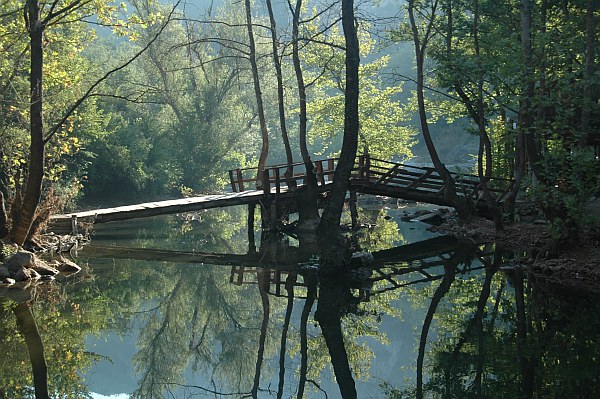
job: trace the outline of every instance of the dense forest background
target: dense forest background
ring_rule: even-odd
[[[314,159],[339,154],[344,120],[344,37],[340,24],[340,8],[338,2],[273,2],[273,20],[264,1],[250,3],[256,51],[251,51],[244,2],[191,1],[168,4],[147,0],[124,3],[80,0],[47,2],[6,0],[1,3],[0,45],[3,55],[0,65],[0,188],[9,218],[17,219],[31,173],[32,110],[37,103],[44,150],[42,203],[37,216],[83,204],[96,206],[225,190],[228,169],[256,165],[263,142],[251,60],[255,58],[270,146],[268,164],[285,163],[274,51],[281,64],[285,119],[295,160],[299,162],[299,101],[292,49],[296,43],[306,86],[309,152]],[[440,158],[447,165],[458,164],[462,171],[502,177],[516,178],[521,195],[527,193],[568,230],[587,217],[577,212],[598,189],[598,134],[597,7],[592,0],[489,1],[485,0],[366,2],[354,4],[361,52],[359,150],[377,158],[416,162],[431,161],[420,134],[424,114],[419,119],[416,87],[424,90],[427,121]],[[39,52],[43,55],[38,100],[33,100],[33,31],[41,35]],[[293,28],[293,9],[300,10],[297,34]],[[420,50],[423,83],[416,77]]]

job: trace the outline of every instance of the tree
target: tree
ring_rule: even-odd
[[[269,182],[264,182],[262,173],[265,169],[269,151],[269,135],[265,115],[261,88],[257,62],[256,50],[256,46],[254,38],[252,19],[252,12],[250,0],[245,0],[245,8],[248,36],[249,58],[251,68],[258,115],[262,140],[262,144],[258,164],[257,189],[269,184]]]
[[[48,4],[43,4],[36,0],[28,0],[25,4],[24,14],[26,27],[29,35],[30,59],[29,65],[30,97],[29,122],[29,135],[30,133],[28,164],[23,198],[16,211],[12,213],[13,218],[11,227],[8,237],[16,243],[21,246],[29,236],[30,230],[34,222],[42,194],[42,186],[44,178],[45,146],[62,127],[84,101],[91,96],[93,90],[114,73],[130,64],[144,52],[148,47],[144,48],[123,64],[109,71],[90,86],[88,90],[71,105],[46,132],[44,127],[43,106],[44,98],[43,93],[44,87],[43,76],[44,57],[43,38],[46,29],[66,23],[78,23],[87,16],[95,13],[101,16],[102,9],[86,1],[78,0],[67,2],[56,0]]]
[[[448,202],[454,207],[462,220],[467,221],[472,218],[473,213],[469,205],[465,199],[458,196],[456,190],[455,182],[452,176],[440,159],[430,133],[425,104],[424,88],[425,80],[424,67],[427,47],[434,32],[433,26],[438,10],[439,0],[432,2],[431,8],[427,10],[419,8],[417,11],[420,15],[428,15],[424,22],[423,32],[420,32],[420,26],[415,15],[415,9],[422,4],[413,0],[408,0],[408,12],[415,52],[417,74],[416,89],[418,105],[418,110],[422,134],[433,164],[436,170],[441,177],[444,183],[444,196]]]
[[[335,171],[333,185],[328,197],[318,228],[322,273],[327,274],[334,274],[340,271],[343,260],[339,253],[340,221],[350,177],[355,161],[358,143],[359,123],[359,112],[358,108],[359,96],[359,67],[360,61],[359,46],[356,23],[354,16],[354,0],[342,0],[342,24],[345,38],[346,66],[346,77],[344,119],[344,133],[341,152]]]
[[[402,91],[402,84],[388,85],[384,84],[382,74],[388,66],[391,57],[387,55],[361,64],[359,68],[360,93],[359,98],[359,147],[365,153],[375,158],[387,160],[395,159],[406,160],[412,157],[410,146],[414,144],[412,137],[415,132],[409,125],[410,115],[407,107],[403,107],[397,98]],[[344,47],[344,41],[337,26],[333,26],[325,39],[306,45],[304,49],[305,68],[309,71],[312,79],[311,98],[307,105],[311,116],[310,137],[311,143],[319,142],[319,155],[336,155],[338,151],[339,137],[344,125],[345,70],[343,53],[338,49]],[[360,53],[363,58],[373,58],[376,41],[370,36],[367,22],[361,24],[357,33],[360,43]],[[317,19],[306,29],[315,35],[319,30]]]

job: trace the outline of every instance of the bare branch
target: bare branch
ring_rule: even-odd
[[[179,0],[173,7],[168,16],[165,23],[160,28],[153,38],[141,49],[132,57],[127,61],[121,65],[108,71],[104,76],[99,79],[87,90],[85,94],[78,99],[68,110],[60,121],[54,125],[43,141],[45,145],[64,124],[73,113],[93,92],[96,88],[113,74],[125,68],[131,64],[149,49],[151,45],[155,42],[168,25],[172,17],[181,1]]]

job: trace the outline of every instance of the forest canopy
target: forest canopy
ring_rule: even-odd
[[[253,2],[248,15],[240,2],[223,1],[206,7],[192,2],[172,4],[143,0],[121,3],[108,1],[58,0],[49,2],[8,0],[1,3],[0,45],[4,55],[0,64],[0,148],[3,230],[16,230],[19,219],[41,219],[53,212],[80,204],[110,204],[225,190],[228,169],[255,166],[267,139],[269,164],[286,162],[285,154],[298,160],[303,138],[300,104],[305,101],[309,152],[313,157],[338,155],[342,144],[346,88],[341,11],[337,2]],[[391,4],[360,3],[354,5],[360,50],[359,151],[389,160],[430,162],[431,149],[419,134],[427,125],[443,164],[456,164],[488,181],[492,175],[517,181],[513,199],[524,194],[538,202],[560,236],[567,236],[590,221],[580,210],[598,190],[598,51],[597,7],[592,0],[563,1],[415,0]],[[298,101],[298,67],[303,71],[306,99]],[[423,90],[423,113],[419,112],[418,90]],[[289,145],[281,138],[283,129],[289,131]],[[248,22],[254,35],[250,41]]]

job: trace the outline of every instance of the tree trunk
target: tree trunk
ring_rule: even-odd
[[[27,18],[30,42],[30,142],[28,170],[25,194],[16,219],[12,221],[13,225],[9,236],[17,245],[22,246],[28,236],[31,225],[34,219],[37,208],[40,201],[44,171],[43,107],[43,89],[42,85],[43,69],[43,33],[46,26],[40,18],[40,9],[38,0],[30,0],[26,2],[27,8]]]
[[[262,99],[262,94],[260,85],[258,68],[256,58],[256,47],[253,32],[251,9],[251,4],[250,0],[245,0],[245,6],[247,27],[249,43],[249,60],[251,65],[256,101],[262,140],[262,145],[258,165],[257,188],[261,188],[269,182],[263,182],[263,172],[266,166],[269,149],[269,144],[268,131],[264,111],[264,107]]]
[[[583,75],[583,92],[581,122],[581,129],[579,141],[579,147],[585,147],[588,143],[588,139],[590,131],[591,113],[593,100],[592,99],[592,81],[595,70],[595,66],[594,62],[595,56],[595,17],[594,19],[595,4],[595,0],[586,0],[586,40],[585,67]]]
[[[495,200],[489,190],[488,184],[492,176],[493,158],[491,141],[487,129],[487,123],[483,96],[484,74],[483,68],[481,64],[481,59],[479,37],[479,1],[475,0],[474,21],[473,33],[478,73],[477,100],[476,108],[478,116],[477,123],[479,132],[480,144],[480,148],[478,156],[478,174],[485,201],[488,208],[492,212],[496,231],[500,231],[504,229],[503,216],[499,206],[496,205]],[[484,164],[484,153],[485,155],[485,167]]]
[[[331,251],[332,246],[337,245],[340,234],[340,221],[350,177],[354,165],[358,143],[359,121],[358,105],[359,101],[359,77],[358,73],[360,60],[359,53],[359,45],[354,17],[354,5],[353,0],[342,0],[342,23],[344,32],[346,48],[346,72],[344,134],[341,152],[335,171],[333,185],[327,200],[318,229],[319,242],[321,249],[321,265],[325,273],[336,273],[340,259],[335,256],[335,251]]]
[[[278,53],[278,43],[276,27],[276,23],[273,11],[271,0],[266,0],[271,26],[272,52],[273,60],[276,72],[277,81],[278,107],[281,132],[286,154],[287,165],[288,165],[285,176],[289,178],[293,176],[293,172],[292,168],[293,160],[286,123],[284,97],[284,92],[282,72],[281,64]]]
[[[428,37],[424,37],[422,42],[419,34],[414,13],[415,4],[415,0],[409,0],[408,5],[408,11],[415,49],[417,72],[417,97],[420,121],[423,137],[434,167],[444,182],[444,196],[449,203],[455,208],[462,221],[469,221],[472,217],[472,213],[466,201],[457,196],[454,179],[440,159],[430,134],[425,107],[424,94],[424,58]],[[433,17],[429,24],[433,25]],[[432,15],[435,15],[435,10],[432,10]]]
[[[530,0],[521,0],[521,39],[524,64],[523,68],[524,72],[523,80],[524,87],[519,113],[520,128],[523,132],[524,144],[530,167],[533,172],[536,179],[543,181],[540,168],[540,161],[539,144],[534,131],[534,123],[532,103],[535,87],[533,68],[532,36],[531,29],[532,22],[531,18],[531,5]]]
[[[319,324],[324,339],[329,352],[337,383],[339,387],[342,399],[352,399],[357,398],[355,383],[350,366],[347,352],[345,348],[344,339],[341,327],[341,321],[343,313],[342,309],[348,307],[349,286],[346,283],[337,279],[326,278],[321,280],[319,291],[319,298],[315,315],[315,319]]]
[[[297,198],[299,211],[299,217],[298,230],[302,240],[306,240],[314,244],[316,231],[319,220],[318,205],[317,180],[313,171],[314,167],[309,155],[307,145],[307,119],[306,96],[306,87],[304,82],[303,73],[299,56],[299,24],[300,13],[302,6],[302,0],[297,0],[295,7],[293,9],[290,2],[288,2],[292,16],[292,59],[294,67],[298,89],[299,109],[299,143],[302,160],[304,164],[306,173],[306,181],[303,190],[305,192],[299,194]]]
[[[27,346],[32,367],[35,396],[36,399],[49,399],[48,386],[47,364],[45,359],[43,343],[40,336],[38,328],[28,303],[22,303],[17,305],[13,308],[13,312],[16,318],[18,328],[25,340]]]
[[[7,212],[5,206],[5,202],[4,195],[1,190],[0,193],[0,239],[4,238],[8,233],[9,232],[8,227],[8,219]]]

